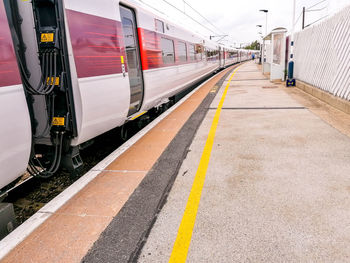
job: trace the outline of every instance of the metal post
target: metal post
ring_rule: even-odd
[[[265,40],[263,40],[263,63],[262,61],[263,74],[265,73],[264,70],[264,64],[266,61],[266,51]],[[264,12],[266,13],[266,17],[265,32],[265,38],[267,35],[267,19],[268,11]]]
[[[267,16],[268,10],[266,9],[260,9],[259,11],[266,13],[266,18],[265,33],[265,37],[267,34]]]
[[[262,50],[263,50],[262,54],[263,58],[262,63],[263,67],[262,68],[263,73],[264,73],[264,69],[265,55],[266,51],[265,53],[266,49],[265,51],[265,41],[263,37],[263,46]],[[258,11],[260,11],[266,13],[266,17],[265,32],[265,38],[267,35],[267,16],[268,10],[266,9],[262,9]]]
[[[302,31],[305,27],[305,10],[306,12],[305,7],[303,7],[302,16]]]
[[[293,9],[292,26],[291,34],[290,45],[290,60],[288,61],[293,61],[294,43],[294,38],[295,22],[295,18],[296,4],[296,0],[294,0],[293,3]]]
[[[262,64],[262,41],[260,41],[260,49],[259,60],[259,64]]]
[[[290,56],[288,66],[288,77],[286,83],[287,87],[290,86],[295,86],[295,79],[293,78],[294,68],[294,39],[295,21],[295,16],[296,4],[296,0],[293,0],[293,10],[292,25],[290,41]]]
[[[263,75],[265,73],[264,69],[265,57],[265,39],[263,38],[262,50],[261,54],[262,60],[262,71]]]

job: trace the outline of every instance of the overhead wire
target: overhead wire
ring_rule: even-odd
[[[315,4],[305,9],[305,12],[308,12],[321,11],[327,8],[327,6],[321,7],[323,8],[315,9],[311,9],[325,2],[328,2],[329,4],[329,0],[323,0],[319,2],[318,2]],[[305,26],[305,28],[314,24],[322,20],[327,17],[328,17],[328,14],[324,16]]]
[[[177,11],[189,18],[197,24],[204,28],[210,32],[215,35],[226,34],[226,33],[213,24],[211,21],[204,16],[186,1],[184,0],[182,0],[186,6],[187,6],[202,18],[216,30],[218,31],[215,31],[197,20],[173,4],[166,0],[161,0],[165,3],[173,8]],[[142,0],[137,0],[149,7],[166,16],[169,17],[168,15]],[[208,37],[198,32],[197,33],[205,37]]]
[[[149,7],[155,10],[161,14],[167,16],[168,18],[168,15],[167,15],[163,12],[151,5],[142,0],[137,0]]]
[[[325,18],[329,16],[327,15],[324,16],[317,20],[305,26],[305,28],[312,25]]]
[[[294,26],[295,26],[301,17],[303,13],[304,12],[300,12],[300,14],[296,20],[294,22]]]
[[[323,0],[307,8],[306,10],[310,9],[324,2],[329,1],[327,0]]]
[[[201,23],[192,17],[185,13],[180,9],[171,3],[166,0],[161,0],[166,3],[167,3],[167,4],[175,9],[181,13],[185,15],[192,20],[201,26],[214,34],[217,34],[217,32],[215,32],[211,29]]]
[[[200,13],[187,2],[184,0],[182,1],[188,6],[196,13],[201,17],[212,26],[219,31],[224,34],[226,34],[226,33],[222,31],[222,30],[217,27],[210,21]]]
[[[175,18],[170,18],[169,15],[168,15],[151,5],[142,0],[137,0],[146,6],[156,11],[160,14],[166,17],[171,20]],[[205,38],[208,37],[206,36],[201,33],[197,31],[195,32]],[[182,21],[176,21],[181,24],[185,27],[186,26],[182,24]]]
[[[306,10],[306,12],[321,11],[327,8],[327,6],[324,7],[319,9],[316,9]]]

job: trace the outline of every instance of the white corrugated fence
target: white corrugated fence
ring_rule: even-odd
[[[338,13],[325,21],[295,34],[295,42],[294,57],[295,65],[294,74],[295,78],[328,92],[343,99],[350,100],[350,5]]]

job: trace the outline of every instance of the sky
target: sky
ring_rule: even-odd
[[[266,13],[259,12],[260,9],[267,9],[267,33],[277,27],[284,27],[290,30],[292,26],[293,0],[213,0],[209,1],[197,0],[138,0],[156,9],[173,21],[187,28],[190,26],[193,30],[199,34],[207,37],[211,35],[229,35],[220,42],[228,45],[237,47],[242,46],[253,41],[261,39],[258,34],[259,30],[265,36]],[[319,19],[330,17],[343,8],[350,5],[350,0],[296,0],[295,31],[301,31],[301,18],[302,8],[305,6],[308,11],[305,16],[305,25],[311,24]],[[168,3],[185,12],[187,16],[172,7]],[[204,17],[202,17],[191,8],[192,7]],[[260,24],[262,28],[255,27]],[[213,39],[219,40],[219,37]]]

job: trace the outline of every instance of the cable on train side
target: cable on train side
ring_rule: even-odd
[[[55,131],[55,140],[54,138],[55,150],[54,159],[51,163],[50,167],[48,168],[47,169],[37,157],[35,153],[34,156],[29,162],[29,166],[27,170],[31,175],[35,177],[46,178],[53,176],[60,166],[62,155],[62,154],[64,131],[62,132]],[[40,169],[37,168],[39,167]]]
[[[65,131],[51,131],[52,125],[52,119],[54,115],[55,95],[53,91],[56,85],[56,80],[58,76],[57,67],[57,59],[59,51],[55,48],[51,49],[44,49],[39,51],[39,57],[41,72],[39,83],[34,86],[30,83],[30,76],[31,74],[26,65],[25,57],[24,53],[26,48],[23,39],[21,31],[19,26],[23,21],[19,13],[17,2],[8,2],[5,0],[5,5],[9,6],[7,9],[9,24],[12,29],[11,31],[16,42],[15,50],[23,85],[28,98],[28,94],[32,96],[45,96],[47,104],[48,114],[48,119],[45,129],[36,138],[40,138],[50,131],[53,135],[51,139],[54,148],[52,161],[47,165],[40,161],[34,149],[34,144],[32,147],[31,159],[29,161],[27,170],[30,175],[35,177],[46,178],[53,176],[58,169],[59,169],[62,157],[63,141]],[[60,77],[60,81],[62,81],[63,77]]]

